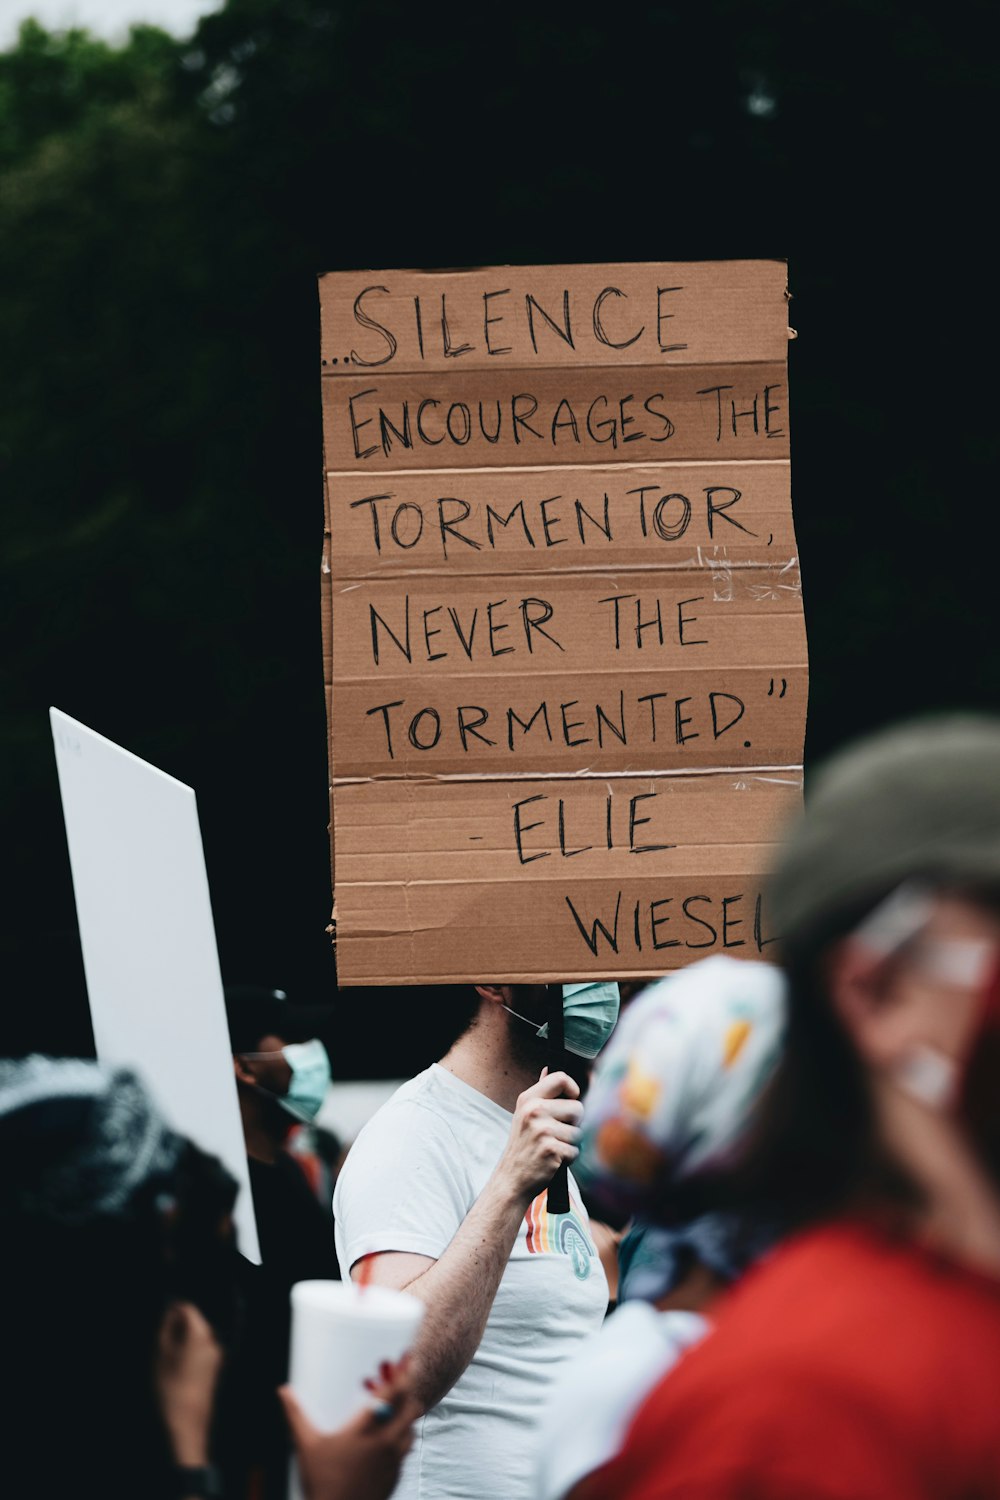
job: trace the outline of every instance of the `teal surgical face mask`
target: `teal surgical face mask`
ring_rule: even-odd
[[[610,1037],[617,1022],[620,1010],[620,992],[617,982],[566,984],[562,986],[564,1024],[564,1046],[567,1051],[589,1060],[596,1057]],[[544,1040],[548,1035],[548,1022],[538,1027],[537,1035]],[[505,1006],[511,1014],[533,1026],[538,1024]]]
[[[586,1059],[594,1059],[609,1039],[617,1022],[620,1011],[620,992],[617,982],[566,984],[562,985],[564,1021],[564,1044],[567,1050]]]
[[[316,1038],[304,1043],[289,1044],[280,1049],[280,1053],[245,1053],[248,1059],[282,1056],[288,1064],[292,1074],[287,1093],[281,1094],[261,1088],[264,1092],[296,1119],[304,1123],[309,1123],[316,1118],[324,1100],[331,1081],[331,1070],[328,1053],[322,1041]]]
[[[278,1102],[291,1114],[307,1123],[315,1119],[322,1105],[331,1081],[331,1070],[328,1053],[322,1041],[316,1038],[307,1042],[287,1045],[281,1051],[293,1074],[286,1094],[279,1097]]]

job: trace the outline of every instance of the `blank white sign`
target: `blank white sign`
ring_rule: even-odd
[[[50,712],[96,1049],[102,1063],[131,1066],[141,1074],[170,1124],[205,1150],[219,1157],[240,1184],[235,1215],[241,1253],[258,1264],[260,1256],[198,815],[194,790],[129,753],[54,707]]]

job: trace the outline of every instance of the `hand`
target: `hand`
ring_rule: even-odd
[[[423,1413],[420,1405],[409,1392],[402,1372],[398,1367],[381,1386],[369,1385],[376,1399],[392,1410],[385,1421],[372,1410],[365,1411],[336,1431],[326,1434],[315,1428],[302,1410],[289,1385],[278,1390],[296,1449],[301,1483],[308,1500],[387,1500],[396,1485],[404,1458],[412,1443],[412,1423]]]
[[[498,1167],[515,1194],[526,1206],[548,1184],[559,1167],[576,1159],[583,1111],[577,1083],[565,1072],[549,1073],[546,1068],[537,1082],[519,1096],[507,1145]]]
[[[223,1359],[223,1353],[206,1319],[191,1303],[177,1302],[168,1308],[160,1328],[154,1371],[154,1381],[162,1417],[168,1434],[176,1463],[184,1467],[202,1467],[209,1463],[209,1440],[215,1391]]]

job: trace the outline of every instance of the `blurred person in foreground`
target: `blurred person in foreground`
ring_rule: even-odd
[[[731,1163],[779,1059],[785,1019],[785,983],[779,970],[769,964],[713,955],[651,985],[630,1006],[597,1063],[590,1083],[576,1175],[593,1211],[605,1211],[614,1221],[632,1220],[622,1247],[621,1304],[560,1374],[542,1414],[538,1500],[564,1500],[582,1479],[617,1455],[634,1414],[655,1384],[683,1353],[707,1333],[717,1297],[773,1242],[773,1228],[740,1214],[707,1210],[710,1185]]]
[[[232,1218],[236,1185],[223,1167],[163,1123],[135,1074],[76,1059],[0,1060],[0,1217],[9,1294],[4,1313],[4,1359],[7,1375],[4,1476],[9,1494],[42,1497],[94,1494],[108,1500],[196,1500],[223,1493],[211,1460],[215,1392],[225,1356],[236,1342],[239,1313]],[[392,1491],[417,1408],[394,1371],[373,1408],[331,1435],[312,1430],[288,1390],[281,1394],[296,1437],[308,1500],[385,1500]]]
[[[665,1377],[639,1413],[621,1457],[583,1487],[587,1500],[712,1500],[737,1496],[776,1500],[985,1500],[1000,1495],[1000,900],[1000,720],[954,718],[886,731],[838,755],[817,779],[804,816],[787,840],[771,884],[771,914],[791,987],[786,1045],[761,1130],[743,1167],[746,1192],[801,1228],[749,1275],[722,1305],[713,1334]]]
[[[106,1496],[194,1496],[207,1491],[211,1402],[221,1363],[220,1342],[232,1338],[238,1314],[232,1210],[236,1185],[219,1164],[166,1127],[134,1074],[85,1062],[34,1057],[0,1063],[0,1220],[7,1287],[3,1341],[7,1383],[4,1475],[12,1494],[52,1496],[94,1492]]]
[[[294,1130],[315,1120],[330,1084],[331,1070],[326,1047],[316,1033],[329,1019],[332,1008],[290,1004],[283,991],[250,986],[226,988],[226,1007],[261,1255],[259,1267],[241,1260],[241,1285],[248,1312],[240,1359],[223,1392],[224,1467],[229,1488],[243,1489],[251,1483],[259,1500],[282,1500],[286,1493],[290,1447],[286,1420],[274,1392],[287,1379],[290,1330],[290,1291],[298,1280],[339,1279],[330,1206],[319,1203],[300,1163],[287,1149]]]
[[[426,1409],[400,1483],[400,1500],[534,1500],[539,1403],[561,1366],[602,1321],[608,1302],[608,1285],[576,1183],[569,1177],[569,1213],[549,1214],[546,1190],[558,1166],[575,1160],[582,1112],[579,1085],[570,1074],[596,1055],[613,1030],[620,1005],[617,984],[566,985],[553,994],[545,985],[488,985],[476,986],[474,1020],[442,1060],[403,1086],[361,1131],[340,1174],[333,1202],[340,1264],[357,1278],[363,1260],[373,1283],[408,1291],[425,1302],[426,1314],[412,1353],[413,1389]],[[548,1073],[547,1019],[552,1003],[563,1004],[567,1068]]]

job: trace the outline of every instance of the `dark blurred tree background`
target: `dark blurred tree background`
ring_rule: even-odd
[[[11,1045],[82,1049],[90,1045],[73,902],[46,711],[52,702],[197,788],[225,978],[279,984],[303,1000],[332,990],[318,575],[322,527],[316,271],[350,267],[787,256],[792,292],[793,483],[811,653],[810,762],[854,732],[900,714],[954,705],[1000,707],[993,646],[994,577],[989,528],[997,421],[988,411],[997,344],[988,161],[998,72],[987,3],[935,6],[891,0],[517,7],[440,7],[388,0],[231,0],[184,42],[142,26],[121,47],[28,24],[0,62],[0,482],[3,499],[3,849],[13,888],[3,904],[2,955]],[[433,1056],[452,1020],[446,997],[346,995],[335,1066],[342,1077],[410,1072]]]

